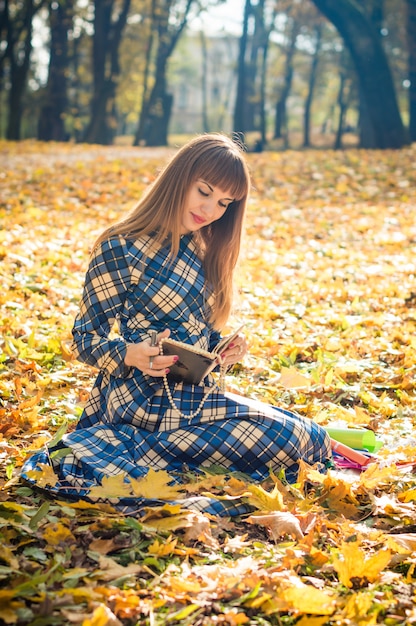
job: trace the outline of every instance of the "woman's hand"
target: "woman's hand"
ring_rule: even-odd
[[[125,359],[125,365],[129,367],[136,367],[144,373],[152,376],[161,377],[166,373],[168,369],[177,359],[177,357],[160,355],[159,350],[159,345],[151,346],[150,339],[139,343],[128,344]],[[170,330],[167,329],[157,335],[157,345],[162,338],[167,338],[170,334]]]
[[[222,362],[225,366],[229,366],[235,364],[236,362],[241,361],[247,352],[247,343],[245,337],[242,335],[237,335],[221,355],[223,360]]]

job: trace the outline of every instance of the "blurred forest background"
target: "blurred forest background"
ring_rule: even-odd
[[[0,137],[13,141],[34,138],[44,141],[68,141],[109,145],[123,143],[131,145],[162,146],[200,131],[223,131],[243,138],[249,150],[325,147],[400,148],[416,140],[416,0],[268,0],[1,0],[0,5]]]

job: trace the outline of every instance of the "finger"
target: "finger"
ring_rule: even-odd
[[[161,370],[171,367],[179,358],[176,356],[164,356],[159,354],[153,358],[149,360],[148,368],[154,371]]]
[[[149,375],[156,377],[163,377],[163,376],[168,374],[170,370],[168,369],[170,368],[163,368],[161,369],[149,369],[148,374]]]
[[[165,329],[164,331],[158,334],[158,341],[159,343],[161,339],[165,339],[165,338],[169,337],[170,333],[170,331],[169,329]]]

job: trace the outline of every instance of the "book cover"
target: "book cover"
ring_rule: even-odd
[[[164,355],[176,355],[179,357],[177,362],[170,366],[170,371],[167,378],[176,382],[182,381],[189,384],[200,384],[202,381],[220,362],[219,356],[240,332],[243,327],[239,327],[236,331],[224,338],[217,344],[212,352],[201,349],[195,346],[168,338],[161,340],[161,349]]]

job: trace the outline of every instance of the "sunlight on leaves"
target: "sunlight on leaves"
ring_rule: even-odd
[[[306,613],[313,615],[333,615],[336,605],[336,599],[326,591],[315,588],[309,585],[299,585],[301,586],[291,587],[282,590],[282,598],[288,603],[291,608],[297,612]]]
[[[333,555],[332,561],[334,568],[338,574],[340,582],[347,587],[359,586],[364,586],[371,582],[376,581],[391,559],[391,554],[390,550],[381,550],[368,557],[364,550],[359,546],[358,542],[343,542],[340,547],[339,555]]]
[[[284,535],[288,535],[292,536],[296,539],[303,539],[304,535],[301,529],[300,522],[296,516],[289,512],[283,512],[277,511],[267,515],[253,515],[248,518],[247,522],[264,526],[268,528],[275,542]]]
[[[197,475],[184,470],[182,486],[174,483],[166,472],[149,473],[144,479],[131,481],[125,476],[109,476],[90,493],[101,504],[45,499],[42,489],[58,485],[54,472],[45,464],[30,475],[38,490],[20,482],[18,475],[26,456],[72,431],[90,394],[96,370],[71,358],[71,331],[92,244],[99,232],[133,206],[171,149],[0,141],[3,168],[0,241],[0,436],[2,549],[0,623],[44,619],[49,609],[56,626],[84,621],[86,626],[177,623],[176,614],[184,624],[215,619],[223,626],[255,622],[296,622],[296,626],[322,626],[328,622],[361,626],[416,620],[414,608],[415,433],[416,350],[415,227],[415,144],[402,150],[288,151],[246,154],[255,182],[247,213],[242,251],[237,273],[232,326],[244,323],[250,353],[225,375],[228,390],[296,413],[319,424],[372,430],[382,445],[365,471],[337,467],[324,474],[302,462],[295,485],[272,473],[259,485],[242,474],[228,475],[220,468]],[[251,507],[245,516],[220,518],[185,509],[186,497]],[[116,510],[119,497],[138,503],[133,516]],[[52,459],[57,462],[69,451],[60,449]],[[150,506],[156,499],[167,504]]]
[[[54,472],[53,468],[49,465],[45,464],[39,464],[39,469],[27,471],[28,478],[32,479],[40,487],[44,487],[48,486],[54,487],[58,481],[58,476]]]
[[[122,626],[122,622],[119,621],[109,608],[103,605],[99,605],[95,610],[91,618],[86,619],[82,622],[82,626]]]
[[[104,476],[101,485],[92,487],[89,492],[89,496],[94,499],[110,499],[115,498],[128,497],[132,495],[132,490],[129,483],[126,480],[126,473],[109,476]]]
[[[269,494],[262,486],[252,485],[248,486],[247,490],[251,495],[248,496],[248,502],[261,511],[280,511],[285,510],[285,507],[282,494],[276,484],[273,489]]]
[[[156,471],[151,468],[150,467],[147,474],[143,479],[138,480],[130,478],[130,482],[134,493],[136,496],[154,499],[171,500],[182,497],[183,487],[170,485],[172,479],[166,471],[160,470]]]

